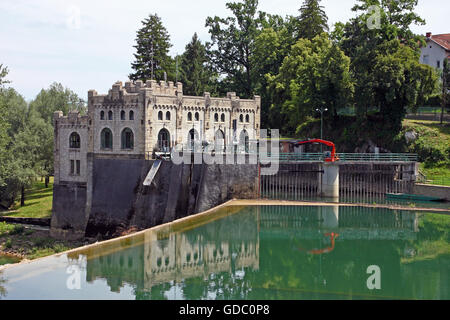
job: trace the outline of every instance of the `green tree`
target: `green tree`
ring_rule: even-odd
[[[22,194],[24,194],[24,188],[28,182],[24,177],[31,173],[22,165],[26,162],[26,156],[13,151],[18,140],[16,140],[18,133],[24,130],[26,126],[26,122],[28,111],[28,107],[23,97],[17,93],[13,88],[0,88],[0,109],[3,114],[1,118],[4,123],[1,130],[4,141],[1,142],[0,151],[1,162],[0,167],[0,200],[3,204],[3,206],[8,207],[13,204],[18,192],[22,190]]]
[[[163,25],[160,17],[156,13],[143,20],[142,23],[142,28],[137,31],[136,44],[134,47],[136,49],[136,53],[134,54],[135,60],[131,65],[134,72],[129,75],[130,80],[140,80],[145,81],[149,79],[153,79],[160,80],[164,79],[164,72],[166,72],[169,77],[174,78],[174,61],[169,55],[169,50],[172,46],[170,42],[170,36],[166,29]]]
[[[358,0],[357,4],[351,9],[359,14],[344,25],[343,32],[339,29],[337,35],[341,47],[351,59],[351,70],[355,83],[355,105],[359,118],[368,116],[369,112],[376,113],[380,124],[383,124],[387,139],[393,138],[401,128],[401,122],[406,112],[406,108],[415,109],[434,90],[436,77],[432,69],[419,65],[419,46],[423,40],[409,29],[412,24],[423,24],[424,20],[414,12],[418,0],[400,0],[396,1],[384,0]]]
[[[206,21],[206,26],[209,30],[211,37],[211,43],[207,43],[207,49],[210,54],[210,60],[217,73],[225,76],[223,83],[225,90],[235,91],[239,95],[246,98],[250,98],[255,92],[256,85],[254,60],[253,57],[255,53],[255,40],[260,32],[265,19],[265,13],[257,10],[258,6],[258,0],[245,0],[241,3],[227,3],[226,7],[232,11],[233,15],[227,18],[213,17],[208,17]]]
[[[367,25],[368,21],[370,24],[370,17],[374,17],[375,11],[369,9],[373,6],[377,6],[380,10],[380,26],[373,29],[375,32],[371,34],[378,36],[380,40],[385,41],[396,39],[400,40],[403,43],[407,43],[414,48],[418,48],[418,42],[420,42],[420,38],[411,31],[410,27],[412,24],[421,25],[425,25],[425,20],[423,19],[416,13],[414,12],[419,0],[357,0],[358,3],[351,10],[355,12],[360,12],[360,15],[356,19],[363,21]]]
[[[349,71],[350,59],[346,57],[340,48],[329,40],[325,33],[310,40],[306,39],[301,39],[291,48],[291,52],[284,60],[278,74],[274,75],[267,75],[273,95],[271,100],[274,105],[279,105],[285,125],[281,129],[284,134],[293,134],[301,123],[306,120],[308,116],[313,116],[316,108],[327,107],[331,116],[336,116],[339,109],[347,106],[352,97],[353,87]]]
[[[197,33],[195,33],[192,38],[191,42],[186,45],[185,51],[181,56],[181,61],[179,69],[180,79],[183,84],[183,93],[187,95],[202,96],[205,91],[215,91],[213,83],[214,81],[214,76],[211,69],[208,65],[208,59],[205,47],[198,38]]]
[[[2,64],[0,64],[0,88],[4,86],[4,84],[10,83],[9,82],[9,81],[4,79],[9,72],[8,68]]]
[[[401,123],[405,115],[408,108],[414,110],[426,100],[427,96],[433,92],[437,82],[437,75],[431,67],[419,63],[419,53],[410,47],[401,44],[399,40],[393,40],[382,44],[377,47],[374,63],[373,72],[370,76],[376,106],[385,123],[389,124],[392,130],[392,134],[395,134],[401,130]]]
[[[68,88],[64,88],[62,84],[58,83],[52,83],[48,89],[42,89],[36,97],[35,99],[30,102],[30,109],[37,112],[47,123],[52,123],[53,119],[53,113],[56,111],[63,111],[64,115],[71,111],[77,110],[82,114],[86,114],[86,108],[85,101],[78,96],[78,95]]]
[[[35,99],[30,102],[30,110],[27,121],[37,124],[32,127],[36,135],[40,134],[40,149],[36,150],[39,154],[39,166],[35,167],[37,174],[45,177],[45,184],[48,188],[49,178],[53,173],[53,112],[62,110],[65,115],[70,111],[78,111],[82,114],[86,114],[86,106],[84,101],[78,95],[68,88],[64,88],[60,83],[54,83],[47,89],[42,89]],[[38,119],[42,118],[43,122]],[[29,122],[26,126],[30,126]],[[22,134],[28,133],[28,131]]]
[[[281,115],[281,111],[278,104],[271,105],[272,93],[269,87],[268,77],[266,75],[270,74],[274,75],[278,74],[280,66],[287,55],[289,54],[293,39],[288,20],[282,23],[270,24],[262,30],[255,40],[255,53],[252,61],[255,66],[255,77],[258,81],[255,86],[255,90],[261,97],[261,127],[272,128],[280,128],[283,124],[283,119]]]
[[[328,18],[324,10],[324,7],[320,5],[320,0],[305,0],[303,4],[299,10],[301,15],[298,17],[296,34],[295,39],[305,38],[310,40],[324,32],[328,32],[329,29],[327,24]]]

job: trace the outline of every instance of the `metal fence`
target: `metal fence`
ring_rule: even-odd
[[[418,162],[418,155],[409,153],[381,153],[377,154],[373,153],[338,153],[337,156],[341,162],[409,162]],[[269,154],[266,156],[262,155],[261,158],[275,158],[278,156],[279,161],[323,161],[328,156],[323,153],[279,153],[278,155],[274,154]]]

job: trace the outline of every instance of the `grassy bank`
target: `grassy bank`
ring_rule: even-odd
[[[410,144],[408,146],[409,151],[417,153],[422,161],[420,165],[420,170],[426,177],[428,183],[450,186],[450,124],[439,125],[439,122],[434,121],[414,120],[404,120],[403,125],[403,132],[414,132],[418,136],[416,140]]]
[[[48,188],[45,188],[45,183],[40,181],[36,181],[31,188],[25,190],[25,205],[20,207],[20,199],[17,199],[13,207],[9,210],[0,212],[0,216],[24,217],[35,218],[50,218],[52,210],[53,190],[53,177],[51,177],[50,182]]]
[[[9,224],[4,222],[0,222],[0,253],[7,253],[29,260],[50,255],[71,249],[76,248],[95,241],[95,239],[87,239],[76,241],[62,241],[51,238],[48,230],[33,230],[20,225]]]
[[[84,245],[84,244],[93,242],[95,239],[88,239],[81,241],[62,241],[51,238],[48,230],[35,230],[19,225],[4,222],[0,222],[0,253],[7,253],[25,259],[33,259],[54,254]],[[45,183],[39,180],[34,183],[32,187],[26,190],[25,197],[25,206],[20,206],[20,199],[18,199],[10,210],[0,212],[0,216],[24,217],[37,218],[51,218],[53,194],[53,178],[51,178],[48,188],[45,188]]]

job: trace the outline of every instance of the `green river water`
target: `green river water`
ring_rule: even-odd
[[[229,206],[204,216],[184,220],[124,238],[0,270],[0,299],[304,299],[450,299],[450,235],[450,216],[437,214],[376,208],[335,206]]]

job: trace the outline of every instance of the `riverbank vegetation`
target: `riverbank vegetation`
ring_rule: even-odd
[[[0,222],[0,254],[9,254],[24,259],[30,260],[46,256],[76,248],[96,241],[93,239],[86,239],[74,241],[66,241],[53,239],[49,234],[49,230],[33,229],[19,225],[2,222]]]

